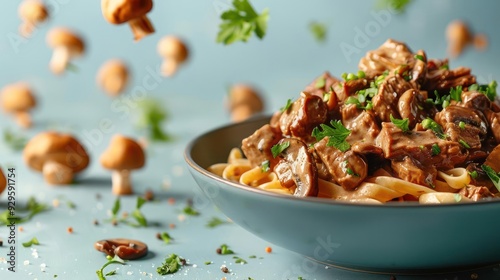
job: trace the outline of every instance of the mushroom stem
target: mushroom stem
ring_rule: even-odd
[[[60,74],[64,72],[67,67],[68,64],[71,56],[70,51],[67,47],[61,46],[55,48],[49,65],[52,72],[56,74]]]
[[[45,179],[47,183],[55,185],[70,184],[73,180],[73,170],[69,167],[57,162],[53,161],[47,161],[43,166],[42,172]]]
[[[112,174],[112,193],[116,195],[127,195],[132,194],[132,188],[130,180],[130,171],[128,170],[115,170]]]
[[[163,76],[168,77],[172,76],[176,72],[179,67],[179,63],[176,60],[172,59],[165,59],[162,63],[161,68],[161,72]]]
[[[145,14],[144,16],[133,19],[129,21],[128,22],[132,31],[134,35],[134,40],[137,41],[150,34],[155,32],[154,28],[149,20]]]
[[[32,125],[32,121],[31,117],[29,113],[25,111],[20,111],[15,113],[14,117],[19,126],[23,128],[30,128]]]

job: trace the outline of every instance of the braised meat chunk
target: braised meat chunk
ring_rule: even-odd
[[[278,130],[272,128],[270,125],[266,124],[257,130],[250,136],[242,140],[242,145],[241,147],[244,154],[249,161],[252,166],[257,166],[261,165],[264,161],[269,160],[271,169],[276,164],[278,160],[273,157],[271,150],[272,146],[279,142],[279,140],[283,138],[281,134]]]

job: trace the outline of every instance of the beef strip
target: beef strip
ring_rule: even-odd
[[[428,64],[428,69],[426,79],[423,85],[422,84],[422,89],[426,90],[430,92],[434,92],[434,90],[448,94],[450,89],[458,86],[462,86],[464,88],[476,83],[476,79],[475,76],[471,75],[471,71],[470,68],[463,67],[459,67],[451,70],[443,67],[437,67],[437,65],[442,65],[442,63],[437,63],[434,61],[430,61]]]
[[[485,94],[475,91],[463,91],[461,95],[461,103],[459,103],[459,105],[467,108],[471,108],[479,111],[480,112],[485,112],[486,110],[490,110],[491,106],[491,102]]]
[[[354,190],[367,176],[368,165],[362,156],[357,154],[350,150],[343,152],[332,146],[327,146],[328,138],[326,137],[313,145],[317,154],[323,162],[332,176],[333,180],[347,190]]]
[[[336,83],[333,88],[337,97],[339,103],[343,102],[350,96],[351,96],[355,95],[357,91],[368,88],[370,84],[368,79],[364,78],[363,78],[351,80],[344,82]]]
[[[468,185],[460,190],[459,193],[460,194],[474,201],[478,201],[482,199],[495,197],[494,196],[491,192],[490,192],[488,188],[483,186],[476,186]]]
[[[382,122],[390,122],[390,114],[395,118],[401,118],[398,109],[398,101],[401,95],[408,90],[413,89],[412,85],[408,82],[401,76],[397,75],[389,75],[382,83],[379,87],[378,92],[372,99],[373,109],[378,119]]]
[[[315,141],[311,134],[313,129],[327,120],[327,108],[321,97],[302,92],[300,96],[287,110],[282,113],[279,119],[279,124],[281,132],[286,136],[296,137],[301,139],[308,143]]]
[[[345,127],[350,130],[350,134],[345,141],[352,143],[351,149],[358,154],[365,154],[372,153],[382,155],[381,149],[375,145],[375,139],[380,132],[380,128],[377,123],[375,116],[372,110],[366,110],[358,109],[355,104],[344,104],[341,108],[342,118],[342,122]]]
[[[393,160],[402,161],[405,157],[410,156],[419,162],[424,166],[433,165],[439,170],[443,170],[452,168],[459,164],[463,163],[467,157],[467,153],[463,151],[459,143],[453,141],[443,140],[437,137],[431,130],[421,131],[412,131],[404,132],[400,129],[390,122],[383,122],[381,131],[377,137],[375,142],[383,151],[385,158]],[[433,153],[433,144],[440,148],[438,154]]]
[[[489,127],[493,136],[498,144],[499,142],[500,144],[500,112],[495,112],[491,110],[486,110],[485,112],[486,118],[488,121]]]
[[[391,160],[391,166],[396,175],[403,180],[413,183],[430,187],[433,187],[437,174],[437,169],[433,165],[429,165],[425,166],[420,163],[409,156],[405,156],[402,161],[396,160]]]
[[[278,143],[282,137],[281,133],[277,130],[272,128],[269,124],[267,124],[256,130],[253,134],[246,138],[242,140],[242,150],[244,154],[249,161],[252,166],[258,166],[262,164],[265,160],[269,160],[271,169],[279,161],[273,157],[271,150],[272,146]]]
[[[414,55],[407,45],[392,39],[389,39],[381,45],[378,49],[367,52],[365,56],[361,59],[358,65],[359,69],[365,72],[368,77],[373,77],[381,75],[387,70],[391,71],[402,65],[413,65],[415,61]]]
[[[335,77],[331,76],[331,74],[327,71],[322,74],[322,75],[318,77],[308,85],[305,87],[304,91],[309,93],[313,95],[316,95],[323,98],[323,94],[329,92],[331,87],[333,87],[335,83],[336,84],[341,82],[341,80],[340,80]]]

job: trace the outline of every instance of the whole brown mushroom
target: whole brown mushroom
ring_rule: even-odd
[[[116,195],[125,195],[132,194],[133,192],[130,176],[130,172],[133,170],[138,169],[143,167],[145,163],[145,154],[141,146],[134,140],[117,134],[112,138],[108,148],[101,156],[100,161],[102,166],[107,169],[113,170],[112,177],[112,193]]]
[[[472,44],[476,49],[481,51],[485,49],[488,43],[488,40],[485,34],[473,34],[468,25],[464,21],[458,20],[450,22],[446,29],[446,38],[448,42],[448,52],[451,57],[457,57],[462,54],[467,47]]]
[[[89,157],[83,146],[71,135],[51,131],[40,133],[31,139],[26,145],[23,152],[24,161],[30,168],[43,173],[44,178],[47,183],[56,185],[69,184],[73,181],[74,175],[85,169],[89,163]]]
[[[36,100],[30,88],[27,84],[23,83],[16,83],[5,86],[0,92],[1,98],[1,106],[4,111],[12,115],[15,119],[19,126],[24,128],[28,128],[32,126],[32,121],[31,117],[30,112],[36,105]]]
[[[123,24],[127,21],[134,35],[134,40],[137,41],[150,34],[155,32],[154,28],[146,15],[152,10],[153,4],[152,0],[101,0],[101,6],[102,14],[107,21],[113,24]]]
[[[117,96],[123,92],[126,87],[128,83],[129,77],[129,70],[126,64],[122,61],[118,59],[112,59],[104,63],[99,70],[96,79],[98,84],[105,92],[111,96]]]
[[[161,66],[161,74],[167,77],[174,75],[177,71],[180,66],[186,61],[189,55],[189,51],[186,45],[180,38],[173,36],[165,36],[158,42],[157,49],[159,55],[163,58],[163,62]]]
[[[25,37],[29,37],[39,24],[47,20],[49,15],[48,10],[42,1],[38,0],[25,0],[20,3],[18,10],[19,17],[21,18],[22,22],[19,28],[20,34]]]
[[[64,73],[72,59],[80,56],[85,52],[85,47],[83,39],[78,35],[68,28],[57,27],[50,30],[46,37],[47,43],[50,47],[54,49],[52,57],[49,66],[52,72],[58,75]]]
[[[5,177],[3,173],[1,167],[0,170],[0,194],[5,190],[7,182]]]
[[[229,111],[231,115],[231,120],[235,122],[239,122],[249,118],[255,114],[263,111],[264,107],[264,103],[258,91],[251,86],[244,84],[237,84],[232,86],[227,97],[227,106]]]

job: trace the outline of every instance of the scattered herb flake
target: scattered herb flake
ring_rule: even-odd
[[[408,118],[402,119],[397,119],[392,116],[392,113],[390,116],[390,119],[393,124],[404,132],[408,132],[409,130],[409,120]]]
[[[223,244],[218,248],[217,252],[222,255],[235,254],[233,253],[235,252],[230,249],[229,249],[228,245],[224,244]]]
[[[415,59],[417,59],[421,61],[424,61],[424,57],[421,55],[417,54],[413,57],[415,57]]]
[[[326,41],[327,30],[327,26],[323,23],[322,23],[314,21],[309,24],[309,29],[311,33],[316,41],[322,43]]]
[[[225,224],[229,224],[229,222],[221,219],[217,217],[213,217],[208,221],[209,222],[205,225],[210,228],[214,228],[221,225]]]
[[[284,107],[280,108],[281,113],[282,112],[284,112],[288,111],[292,104],[293,104],[292,99],[288,99]]]
[[[19,134],[14,133],[14,132],[9,129],[5,129],[3,132],[3,139],[6,144],[10,149],[15,151],[19,151],[23,150],[27,142],[27,138]]]
[[[441,150],[438,144],[433,144],[431,147],[433,157],[434,156],[439,155],[441,151]]]
[[[271,147],[271,151],[273,156],[273,158],[275,158],[279,155],[290,146],[290,142],[288,141],[286,141],[281,143],[275,144],[275,145]]]
[[[478,176],[478,172],[475,170],[471,172],[469,172],[469,174],[472,179],[476,179]]]
[[[256,258],[258,258],[254,255],[252,255],[247,258],[253,258],[251,259]]]
[[[465,122],[461,121],[459,123],[459,128],[461,129],[465,129]]]
[[[463,86],[458,86],[455,88],[451,88],[450,91],[450,97],[451,99],[456,101],[459,102],[461,101],[462,87]]]
[[[199,212],[192,207],[188,205],[189,206],[187,206],[183,209],[183,213],[187,215],[193,216],[197,216],[200,215],[200,212]]]
[[[157,267],[157,273],[161,275],[173,274],[178,271],[181,267],[182,265],[182,261],[180,257],[179,257],[175,254],[170,254],[165,260],[162,264],[161,266]]]
[[[500,177],[498,173],[489,166],[484,164],[481,167],[482,169],[488,176],[498,190],[500,191]]]
[[[149,98],[140,101],[137,105],[139,113],[139,117],[136,125],[140,129],[145,130],[149,139],[155,142],[167,142],[173,139],[171,136],[163,130],[163,125],[165,121],[168,121],[169,115],[163,104],[158,100]]]
[[[340,120],[333,120],[330,122],[331,126],[326,125],[324,124],[320,124],[320,128],[315,127],[312,132],[312,136],[316,138],[317,141],[319,141],[325,137],[328,137],[328,141],[327,146],[332,146],[338,149],[343,152],[347,151],[350,147],[350,144],[345,140],[350,134],[350,130],[344,127]]]
[[[213,263],[212,261],[208,261],[204,262],[205,265],[209,265]]]
[[[31,247],[33,245],[38,245],[40,244],[37,238],[35,237],[33,237],[30,241],[22,243],[23,247]]]
[[[228,45],[238,41],[247,42],[253,33],[260,39],[264,38],[267,28],[267,22],[269,18],[269,9],[264,9],[259,15],[254,9],[248,0],[233,0],[232,5],[233,5],[233,9],[228,10],[221,14],[222,23],[220,24],[216,42]]]
[[[443,132],[442,127],[436,122],[430,118],[427,118],[423,120],[421,124],[424,129],[430,129],[434,132],[437,137],[441,139],[445,139],[446,137]]]
[[[240,264],[246,264],[249,263],[245,260],[239,257],[235,256],[233,258],[235,259],[235,263]]]
[[[49,206],[43,203],[39,203],[34,197],[30,197],[27,203],[25,208],[16,209],[16,214],[19,214],[21,212],[29,212],[24,216],[18,216],[20,215],[13,216],[14,213],[7,209],[4,212],[0,213],[0,226],[10,224],[12,220],[12,222],[18,224],[26,222],[32,219],[36,215],[45,211],[49,210]]]
[[[403,13],[407,8],[407,6],[413,1],[411,0],[379,0],[377,3],[376,7],[380,9],[385,9],[389,7],[399,13]]]
[[[261,165],[261,171],[264,173],[268,172],[270,169],[270,161],[268,160],[266,160],[262,162]]]
[[[460,140],[458,142],[464,147],[468,149],[470,148],[470,146],[467,142],[462,139],[458,139]]]
[[[96,272],[97,275],[99,280],[106,280],[105,276],[116,275],[116,272],[110,272],[105,274],[103,269],[112,264],[126,264],[124,263],[126,262],[116,255],[112,258],[110,256],[106,256],[106,258],[108,261],[98,270]],[[112,274],[108,275],[109,273],[113,273]]]
[[[173,238],[166,232],[162,232],[160,235],[160,239],[164,241],[166,243],[164,244],[169,244]]]
[[[315,88],[320,89],[320,88],[324,88],[326,84],[326,80],[325,77],[319,77],[318,79],[317,77],[315,84]]]
[[[455,193],[454,196],[454,198],[456,202],[460,202],[462,199],[462,195],[458,193]]]

